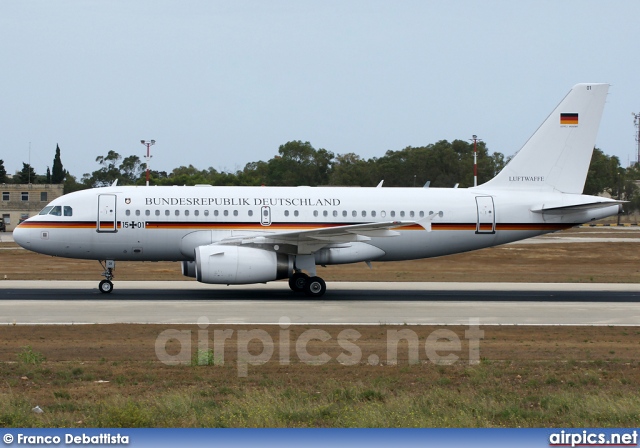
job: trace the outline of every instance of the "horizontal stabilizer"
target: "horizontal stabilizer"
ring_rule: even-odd
[[[569,205],[554,207],[544,207],[537,209],[530,210],[535,213],[556,214],[562,214],[574,212],[580,212],[586,210],[596,209],[614,206],[617,205],[621,205],[629,201],[622,201],[611,200],[607,201],[603,201],[579,204]]]

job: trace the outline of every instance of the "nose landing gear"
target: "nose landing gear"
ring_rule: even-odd
[[[111,293],[114,286],[112,282],[114,277],[115,265],[115,260],[104,260],[106,261],[99,260],[100,263],[104,270],[104,271],[101,275],[105,277],[105,280],[102,280],[99,284],[99,289],[101,293]]]

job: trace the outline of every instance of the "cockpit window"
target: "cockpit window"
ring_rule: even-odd
[[[54,206],[49,213],[50,215],[57,216],[61,216],[62,214],[62,207],[60,206]]]
[[[54,206],[45,206],[47,207],[43,208],[39,214],[40,215],[46,215],[50,212],[53,207]]]
[[[63,212],[64,216],[72,216],[73,214],[72,207],[68,206],[64,206],[63,208]]]

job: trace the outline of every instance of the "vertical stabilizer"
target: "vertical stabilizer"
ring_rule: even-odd
[[[531,190],[548,190],[552,189],[565,193],[573,193],[582,194],[609,86],[608,84],[586,83],[574,86],[557,107],[500,173],[495,178],[477,188],[501,188]]]

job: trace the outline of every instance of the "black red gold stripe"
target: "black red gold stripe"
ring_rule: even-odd
[[[41,228],[45,229],[52,228],[77,229],[96,229],[96,221],[26,221],[18,225],[22,228]],[[113,221],[102,221],[100,224],[101,228],[113,228]],[[117,222],[117,227],[121,229],[121,222]]]
[[[267,226],[252,222],[218,222],[166,222],[148,221],[144,223],[146,229],[182,229],[205,230],[256,230],[298,231],[326,229],[365,223],[273,223]],[[25,221],[18,226],[23,228],[60,229],[96,229],[96,221]],[[495,230],[503,231],[555,231],[570,228],[578,224],[528,223],[496,223]],[[435,231],[477,231],[477,223],[432,223],[431,229]],[[419,224],[410,224],[392,228],[396,230],[408,231],[425,229]],[[492,231],[492,224],[481,224],[480,231]],[[102,229],[113,227],[113,222],[103,222],[99,223]],[[117,228],[122,229],[122,223],[118,220]]]

